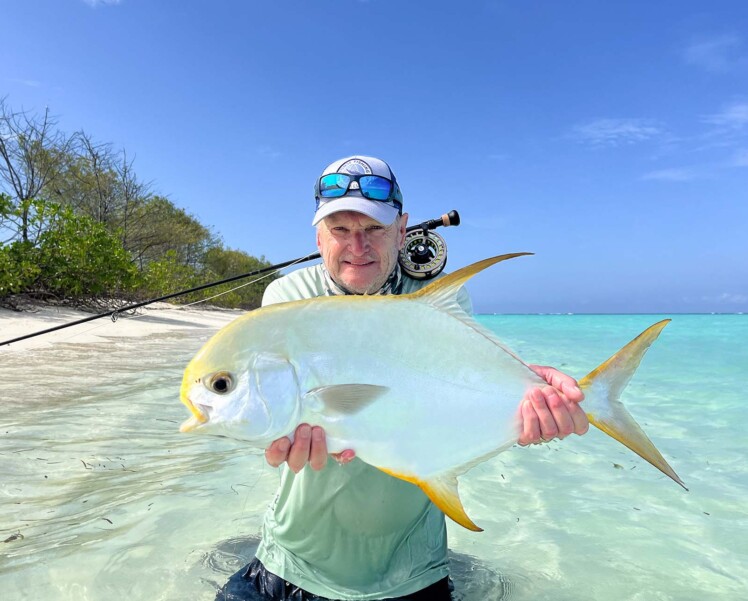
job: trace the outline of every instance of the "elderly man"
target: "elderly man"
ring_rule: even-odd
[[[417,486],[389,476],[355,458],[353,449],[329,459],[323,428],[302,424],[297,429],[292,443],[288,437],[274,441],[266,451],[266,460],[273,466],[282,466],[280,489],[265,518],[260,548],[243,576],[264,599],[322,600],[327,599],[395,599],[446,601],[450,600],[445,517]],[[317,242],[324,263],[294,272],[268,285],[262,305],[335,294],[402,294],[412,292],[427,284],[402,274],[397,259],[405,237],[408,215],[402,213],[403,199],[394,173],[383,160],[358,155],[336,161],[327,167],[315,185]],[[524,399],[518,399],[519,443],[524,445],[586,432],[589,422],[577,403],[584,397],[573,379],[549,367],[531,366],[549,385],[531,390]],[[470,313],[470,300],[463,289],[459,303]]]

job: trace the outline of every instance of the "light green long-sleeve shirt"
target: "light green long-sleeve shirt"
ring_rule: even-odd
[[[343,466],[330,458],[325,468],[317,472],[306,467],[296,475],[284,464],[282,468],[280,488],[266,515],[257,556],[269,571],[314,594],[332,599],[365,600],[402,596],[421,590],[448,575],[446,526],[443,514],[417,486],[390,476],[356,458]],[[290,274],[269,284],[263,299],[264,305],[325,295],[324,275],[320,264]],[[403,293],[413,292],[428,284],[404,276]],[[470,300],[463,289],[458,300],[465,310],[471,312]]]

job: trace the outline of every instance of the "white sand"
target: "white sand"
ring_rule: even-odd
[[[240,310],[209,309],[202,307],[181,308],[167,303],[154,303],[138,310],[137,314],[129,315],[123,314],[113,323],[110,317],[105,317],[0,347],[0,353],[44,347],[60,343],[87,343],[103,341],[113,338],[139,337],[178,330],[188,332],[192,330],[204,332],[208,329],[217,330],[245,312]],[[65,307],[39,306],[30,311],[16,312],[0,308],[0,343],[21,336],[88,317],[94,314]]]

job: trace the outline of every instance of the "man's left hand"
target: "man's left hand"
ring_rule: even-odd
[[[562,439],[571,434],[581,435],[587,432],[589,427],[588,417],[578,404],[585,396],[573,378],[551,367],[532,365],[528,366],[547,382],[547,386],[530,389],[520,404],[518,412],[520,435],[518,442],[522,446],[551,440],[555,438]]]

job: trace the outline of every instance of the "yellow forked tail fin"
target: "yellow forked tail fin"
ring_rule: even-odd
[[[666,319],[653,325],[581,380],[579,384],[585,395],[585,401],[581,404],[592,424],[633,451],[687,490],[685,485],[620,401],[619,397],[639,365],[644,354],[670,320]]]

